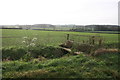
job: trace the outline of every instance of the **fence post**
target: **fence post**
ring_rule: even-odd
[[[94,46],[95,42],[95,36],[92,36],[92,43]]]
[[[69,40],[69,34],[67,34],[67,40]]]
[[[99,46],[101,46],[103,42],[103,40],[100,36],[99,42]]]

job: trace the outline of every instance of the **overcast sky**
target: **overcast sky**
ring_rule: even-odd
[[[29,24],[77,24],[81,25],[96,24],[118,24],[118,1],[120,0],[0,0],[0,25],[4,25]]]

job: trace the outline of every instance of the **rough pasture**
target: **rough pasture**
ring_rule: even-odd
[[[3,59],[2,68],[2,72],[3,78],[113,78],[111,79],[116,80],[119,78],[118,65],[118,58],[119,54],[116,48],[119,48],[114,46],[118,45],[118,34],[97,33],[77,32],[73,32],[53,31],[49,31],[29,30],[9,30],[5,29],[7,30],[2,30],[2,36],[0,36],[0,38],[2,38],[3,47],[1,48],[2,50],[2,61]],[[88,39],[87,37],[83,36],[74,36],[76,35],[87,35],[85,36],[94,35],[103,36],[105,45],[108,47],[107,49],[97,45],[92,45],[92,46],[86,43],[85,44],[81,44],[83,40],[87,41]],[[74,40],[72,42],[76,42],[77,45],[71,44],[71,42],[71,41],[66,42],[67,38],[66,39],[66,34],[70,34],[70,40]],[[69,48],[71,49],[58,47],[60,44],[64,44],[60,46],[70,47]],[[32,41],[36,41],[35,46],[30,42]],[[76,54],[74,56],[73,52],[74,53]],[[29,42],[31,43],[27,43],[27,41]],[[32,44],[31,46],[29,45]],[[72,47],[70,46],[73,45]],[[95,56],[94,54],[95,51]]]
[[[118,34],[111,34],[99,33],[95,33],[79,32],[71,32],[55,31],[47,31],[31,30],[13,30],[5,29],[3,30],[2,31],[2,38],[3,36],[2,41],[3,47],[8,46],[20,46],[24,44],[22,44],[23,38],[23,37],[27,37],[34,38],[34,37],[38,38],[38,39],[37,43],[41,45],[48,45],[57,46],[61,43],[65,42],[66,40],[66,34],[70,34],[70,38],[71,39],[75,41],[83,42],[81,41],[89,39],[85,37],[81,37],[72,35],[71,34],[84,35],[98,35],[103,36],[105,41],[103,42],[108,43],[118,43]]]

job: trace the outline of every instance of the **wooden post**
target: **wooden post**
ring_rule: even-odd
[[[67,40],[69,40],[69,34],[67,34]]]
[[[99,46],[101,46],[102,42],[101,38],[99,41]]]
[[[92,43],[94,46],[95,42],[95,36],[92,36]]]
[[[101,37],[99,40],[99,46],[101,46],[103,42],[103,39]]]

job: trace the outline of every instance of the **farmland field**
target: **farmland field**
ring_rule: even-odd
[[[3,47],[12,46],[20,46],[22,45],[23,37],[27,37],[34,38],[34,37],[38,38],[38,39],[37,43],[43,45],[43,44],[46,45],[50,45],[57,46],[61,43],[65,42],[66,40],[66,34],[70,34],[70,38],[72,40],[79,41],[86,40],[89,38],[83,37],[78,37],[74,35],[71,35],[72,34],[87,35],[99,35],[103,37],[105,41],[105,43],[118,43],[118,34],[112,34],[98,33],[94,33],[78,32],[72,32],[56,31],[47,31],[31,30],[6,30],[8,29],[4,30],[6,29],[2,30],[2,43]]]
[[[119,34],[98,33],[81,32],[57,31],[51,31],[31,30],[20,30],[8,29],[4,29],[2,30],[2,34],[0,37],[2,40],[2,47],[0,50],[2,49],[2,77],[5,78],[89,78],[109,78],[115,80],[119,79],[120,78],[120,74],[118,71],[118,59],[119,55],[118,48],[118,38]],[[104,42],[104,46],[98,45],[96,45],[88,43],[87,44],[87,40],[89,40],[89,36],[101,36]],[[72,44],[72,47],[70,47],[66,49],[64,47],[60,46],[59,45],[66,42],[66,45],[69,40],[72,42],[73,40],[73,43],[77,43],[76,45]],[[69,39],[68,41],[67,38],[67,34],[69,34]],[[86,41],[86,43],[83,43],[83,41]],[[78,53],[80,54],[76,54],[76,52]],[[33,41],[32,43],[30,42]]]

